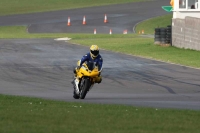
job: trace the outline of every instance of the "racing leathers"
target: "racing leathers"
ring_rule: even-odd
[[[102,70],[103,60],[100,54],[95,58],[93,59],[90,54],[90,52],[88,53],[82,57],[82,59],[80,61],[80,68],[85,61],[92,62],[94,62],[96,65],[97,67],[98,65],[98,69],[101,73]]]

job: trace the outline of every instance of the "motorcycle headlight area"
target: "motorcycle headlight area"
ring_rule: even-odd
[[[81,67],[81,68],[87,71],[89,70],[84,66]]]

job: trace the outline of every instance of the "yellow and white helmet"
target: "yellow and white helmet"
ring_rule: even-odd
[[[92,45],[90,48],[90,52],[91,56],[93,59],[97,57],[99,54],[99,47],[96,45]]]

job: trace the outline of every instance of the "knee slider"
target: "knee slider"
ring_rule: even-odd
[[[101,83],[102,81],[102,77],[98,77],[96,80],[96,83]]]

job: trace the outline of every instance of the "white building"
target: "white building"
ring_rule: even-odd
[[[183,19],[187,16],[193,17],[200,18],[200,9],[199,4],[198,4],[200,0],[174,0],[173,18],[183,18]]]
[[[174,5],[172,23],[172,45],[177,47],[189,49],[200,50],[200,0],[174,0]]]

